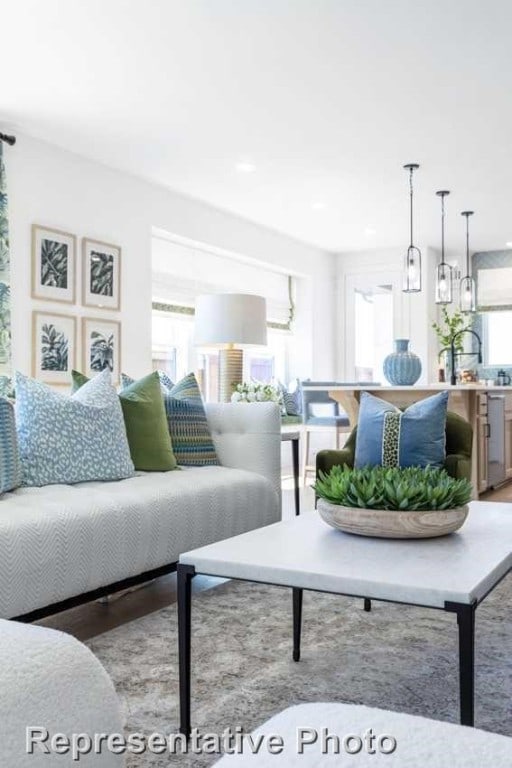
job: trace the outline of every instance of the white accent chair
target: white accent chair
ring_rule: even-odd
[[[86,733],[92,737],[95,733],[123,734],[123,721],[119,701],[108,674],[90,650],[71,636],[43,627],[0,620],[0,659],[1,681],[0,710],[0,766],[7,768],[57,768],[64,765],[94,766],[98,768],[121,768],[125,763],[124,757],[104,750],[99,754],[83,754],[78,762],[73,762],[71,755],[46,754],[36,745],[32,754],[27,754],[27,727],[45,728],[51,735],[62,733],[68,735]]]
[[[263,744],[258,754],[252,754],[248,748],[242,755],[226,755],[216,763],[217,768],[246,768],[253,765],[259,768],[322,768],[331,766],[352,765],[362,768],[372,768],[385,765],[391,768],[508,768],[512,765],[512,738],[468,727],[385,710],[340,703],[313,703],[290,707],[270,719],[253,732],[253,737],[261,734],[281,736],[284,741],[284,749],[281,754],[269,754]],[[376,754],[369,754],[364,747],[358,753],[348,754],[343,750],[343,737],[351,735],[362,738],[370,728],[375,736],[387,735],[396,739],[396,750],[389,754],[379,753],[377,739],[374,743]],[[319,733],[317,742],[303,745],[303,754],[297,754],[298,729],[310,729]],[[341,752],[334,755],[332,739],[328,754],[322,754],[322,733],[326,728],[329,735],[339,736]],[[313,740],[313,733],[300,734],[306,742]],[[384,749],[391,749],[393,745],[391,741],[383,741]],[[358,742],[350,741],[349,748],[357,748]]]

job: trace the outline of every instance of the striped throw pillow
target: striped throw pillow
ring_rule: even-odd
[[[14,405],[4,397],[0,397],[0,493],[12,490],[21,485],[21,468],[16,427]]]
[[[209,427],[203,402],[198,384],[194,374],[190,373],[180,381],[164,392],[164,402],[174,454],[179,465],[192,466],[218,465],[219,462]]]

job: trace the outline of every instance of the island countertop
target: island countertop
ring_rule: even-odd
[[[375,382],[366,384],[344,384],[322,385],[309,385],[305,382],[301,388],[307,391],[325,391],[326,389],[330,392],[370,391],[374,392],[399,391],[403,392],[408,391],[412,392],[441,391],[445,390],[449,391],[492,391],[496,390],[512,392],[512,385],[487,385],[481,382],[451,385],[446,383],[420,384],[404,386],[381,385]]]

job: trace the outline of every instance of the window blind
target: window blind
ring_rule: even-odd
[[[204,247],[191,246],[154,236],[152,246],[153,270],[153,297],[154,307],[165,311],[165,307],[173,306],[187,314],[193,309],[196,297],[201,294],[216,293],[247,293],[264,296],[267,302],[267,321],[270,326],[289,328],[293,315],[293,303],[291,297],[291,279],[286,275],[234,257],[211,251]]]

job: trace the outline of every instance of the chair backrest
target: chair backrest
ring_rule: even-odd
[[[300,381],[301,394],[302,396],[302,409],[303,419],[306,424],[309,418],[316,416],[330,417],[346,415],[345,411],[329,396],[329,392],[333,387],[340,386],[355,386],[368,385],[372,384],[368,382],[347,382],[323,380],[321,381],[308,380]],[[311,386],[320,387],[323,389],[309,390],[305,390],[304,386]]]
[[[303,419],[305,423],[313,416],[334,416],[339,415],[339,410],[338,405],[329,395],[329,390],[334,386],[339,386],[341,382],[331,381],[318,381],[306,380],[301,382],[302,408]],[[304,390],[304,386],[309,386],[322,387],[325,389],[316,390],[312,391],[308,390]],[[315,410],[315,406],[321,407]]]

